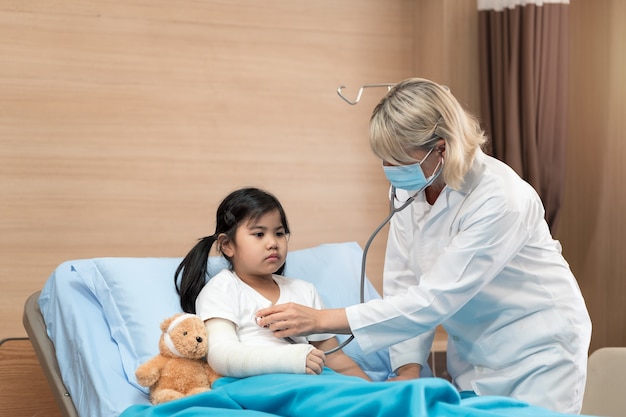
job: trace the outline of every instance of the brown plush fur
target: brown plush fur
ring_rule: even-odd
[[[207,337],[207,332],[203,322],[197,317],[186,318],[171,330],[170,336],[176,349],[184,357],[179,357],[172,353],[165,343],[164,339],[168,328],[174,319],[180,315],[180,313],[163,321],[160,326],[162,333],[159,343],[159,354],[138,367],[135,374],[139,384],[150,388],[150,399],[153,405],[209,390],[212,384],[220,376],[211,369],[206,360],[206,355],[208,350]]]

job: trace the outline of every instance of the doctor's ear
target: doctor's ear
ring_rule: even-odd
[[[444,154],[445,153],[446,145],[444,139],[439,139],[435,147],[436,152],[440,154]]]

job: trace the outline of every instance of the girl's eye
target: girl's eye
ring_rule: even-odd
[[[264,234],[263,232],[258,232],[253,235],[260,238],[261,238],[265,235]]]
[[[285,236],[285,233],[283,232],[277,232],[276,235],[277,237],[281,237]]]

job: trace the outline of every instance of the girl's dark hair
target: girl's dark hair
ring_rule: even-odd
[[[276,197],[269,193],[256,188],[249,187],[237,190],[228,195],[220,204],[216,213],[216,228],[214,234],[200,239],[198,243],[192,248],[179,265],[174,276],[174,280],[177,292],[180,297],[181,306],[184,312],[195,314],[195,302],[206,281],[208,259],[210,251],[220,234],[225,234],[229,240],[234,241],[237,227],[245,221],[253,221],[270,212],[278,210],[286,234],[290,233],[284,209]],[[284,268],[284,263],[276,273],[281,274]],[[231,263],[231,259],[222,253],[225,258]]]

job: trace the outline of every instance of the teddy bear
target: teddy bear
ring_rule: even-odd
[[[207,331],[201,319],[193,314],[180,313],[164,320],[160,326],[162,332],[159,342],[159,354],[139,366],[135,373],[137,381],[141,386],[150,387],[150,400],[152,404],[158,404],[209,390],[216,379],[220,377],[208,364],[206,358],[208,350]]]

